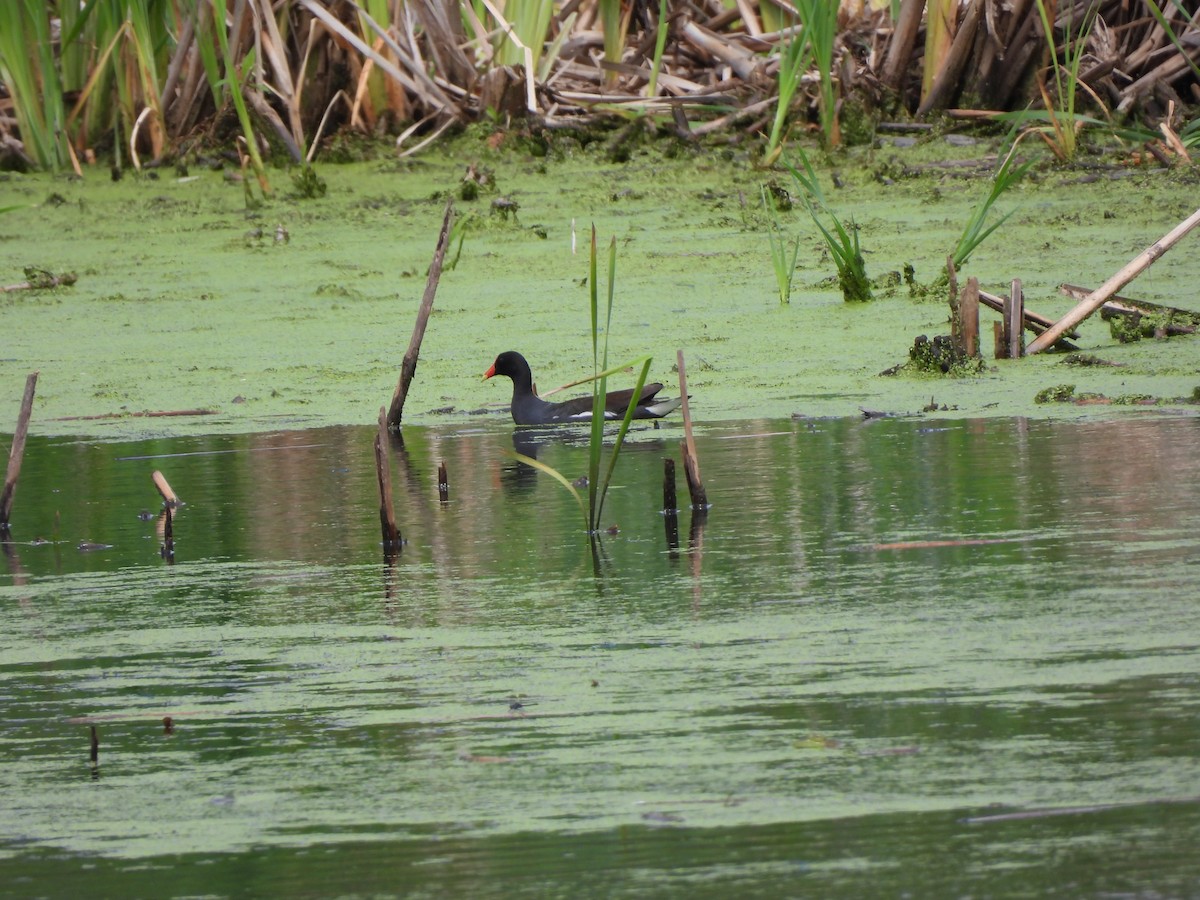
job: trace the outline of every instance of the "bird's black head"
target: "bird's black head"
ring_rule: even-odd
[[[491,367],[484,374],[484,379],[488,379],[498,375],[506,376],[515,380],[523,373],[530,373],[528,364],[522,355],[515,351],[507,351],[498,355]]]

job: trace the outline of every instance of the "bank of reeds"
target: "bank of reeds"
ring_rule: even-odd
[[[77,167],[95,156],[135,165],[185,152],[198,140],[229,148],[240,136],[249,165],[268,148],[276,159],[309,159],[336,130],[399,134],[403,149],[416,148],[455,125],[491,118],[501,124],[520,117],[540,130],[568,129],[639,114],[673,133],[772,143],[775,151],[788,133],[816,125],[830,147],[838,142],[838,109],[862,122],[940,114],[969,117],[1033,109],[1060,146],[1083,115],[1185,133],[1200,100],[1200,0],[1081,0],[994,2],[987,0],[842,0],[834,27],[833,4],[786,0],[700,0],[630,4],[599,0],[197,0],[8,0],[0,5],[0,153],[9,165],[51,168]]]

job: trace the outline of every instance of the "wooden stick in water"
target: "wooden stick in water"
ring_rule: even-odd
[[[698,459],[695,448],[688,398],[683,350],[677,350],[677,359],[681,396],[681,405],[685,434],[685,439],[681,444],[685,474],[689,489],[693,509],[706,509],[708,505],[706,494],[701,477]]]
[[[1054,320],[1025,308],[1024,314],[1023,327],[1037,335],[1042,333],[1054,324]],[[998,312],[1003,313],[1006,298],[1000,295],[993,294],[982,290],[979,293],[980,302]],[[1077,332],[1071,331],[1058,341],[1058,346],[1063,349],[1076,349],[1065,338],[1075,339],[1079,336]]]
[[[398,430],[401,423],[403,408],[410,385],[415,374],[420,347],[431,312],[447,249],[453,216],[453,203],[448,200],[434,255],[430,267],[424,294],[407,351],[403,359],[398,383],[385,419],[390,430]]]
[[[449,493],[448,472],[445,460],[442,460],[439,465],[438,472],[438,489],[440,502],[448,502],[449,498]]]
[[[397,549],[401,544],[401,536],[394,516],[390,470],[390,458],[387,447],[388,431],[385,407],[381,407],[379,414],[379,427],[374,444],[380,500],[380,518],[383,544],[386,551]]]
[[[173,531],[173,521],[172,504],[167,503],[163,510],[163,543],[161,549],[161,556],[168,561],[173,560],[174,554]]]
[[[976,358],[979,354],[979,287],[977,278],[971,277],[968,281],[967,286],[963,291],[959,305],[959,309],[962,331],[963,350],[968,358]]]
[[[1200,208],[1165,236],[1145,250],[1102,285],[1081,301],[1060,320],[1032,342],[1027,349],[1028,356],[1039,353],[1055,343],[1064,333],[1072,329],[1102,306],[1106,301],[1148,267],[1200,223]]]
[[[1012,359],[1020,359],[1024,354],[1023,326],[1024,318],[1024,303],[1022,286],[1019,279],[1013,279],[1011,286],[1011,291],[1004,308],[1004,327],[1006,342],[1006,357]]]
[[[152,480],[155,486],[167,507],[178,507],[180,503],[179,499],[165,478],[160,471],[156,470],[152,474]]]
[[[663,501],[663,511],[669,515],[675,515],[677,508],[675,461],[670,458],[664,458]]]
[[[12,505],[25,447],[36,387],[38,372],[33,372],[27,378],[26,384],[9,458],[3,492],[0,496],[0,532],[7,532],[9,528]]]

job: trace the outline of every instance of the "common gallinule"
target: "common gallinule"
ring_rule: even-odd
[[[555,403],[542,400],[535,394],[530,366],[519,352],[507,351],[500,354],[484,375],[485,379],[500,375],[509,377],[514,384],[510,410],[515,423],[519,425],[534,425],[587,422],[592,419],[593,397],[586,396]],[[681,405],[681,399],[656,398],[656,394],[663,388],[661,383],[644,384],[634,409],[633,419],[661,418]],[[604,417],[611,420],[623,419],[633,398],[633,389],[626,389],[606,393]]]

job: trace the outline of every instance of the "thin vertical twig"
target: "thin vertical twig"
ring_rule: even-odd
[[[681,445],[684,462],[684,469],[693,509],[706,509],[708,505],[706,493],[703,485],[698,458],[695,447],[690,411],[683,351],[677,349],[677,364],[681,395],[681,410],[686,438]]]
[[[379,426],[375,439],[374,446],[380,501],[380,521],[385,555],[399,548],[402,540],[395,518],[393,503],[390,468],[390,457],[388,451],[388,431],[385,408],[381,407],[379,414]]]
[[[17,482],[23,458],[38,376],[38,372],[34,372],[27,376],[26,384],[9,458],[3,492],[0,496],[0,532],[8,532],[12,507]]]
[[[404,404],[415,373],[420,348],[433,305],[449,240],[453,217],[453,200],[448,200],[434,255],[430,267],[422,301],[407,351],[403,359],[399,379],[386,416],[387,427],[394,431],[400,428]]]

